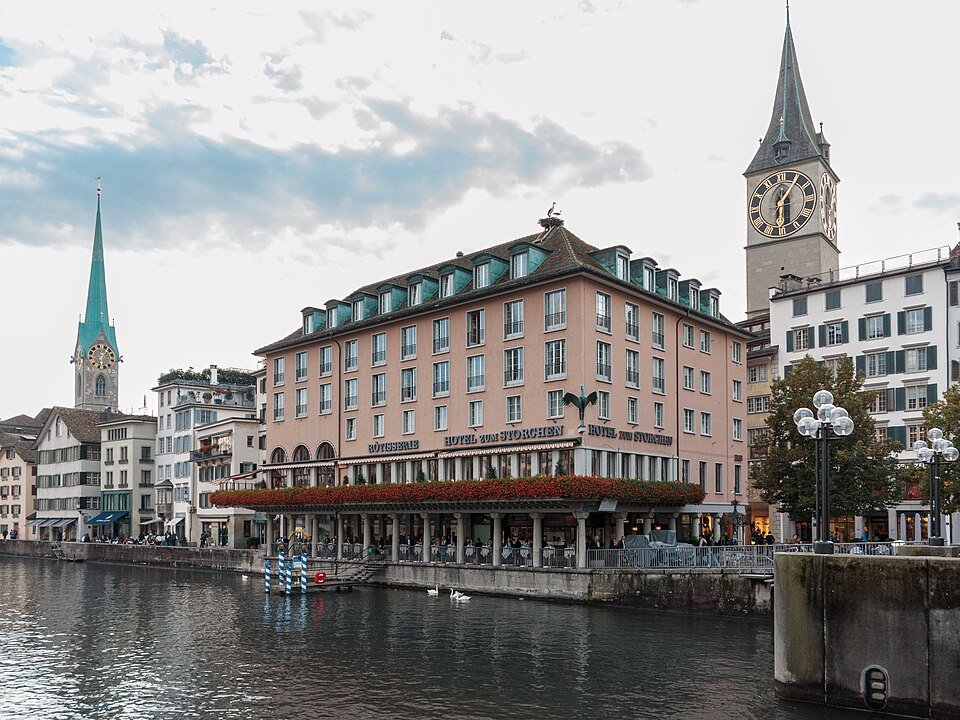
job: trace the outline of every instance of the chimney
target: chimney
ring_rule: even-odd
[[[210,367],[210,383],[213,387],[218,384],[218,372],[217,365],[213,364]]]

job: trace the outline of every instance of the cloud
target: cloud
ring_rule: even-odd
[[[6,67],[15,65],[16,56],[12,48],[0,41],[0,67]]]
[[[311,36],[304,42],[324,43],[331,28],[352,31],[360,29],[363,25],[374,17],[371,13],[363,11],[350,12],[339,14],[331,13],[323,15],[312,12],[302,11],[299,16],[311,32]]]
[[[944,193],[926,192],[912,203],[916,207],[936,213],[941,213],[952,212],[960,210],[960,194],[954,193]]]
[[[461,40],[446,30],[441,30],[440,41],[448,41],[466,46],[469,50],[467,57],[468,61],[475,65],[498,63],[511,64],[528,59],[527,53],[522,50],[510,53],[504,52],[495,52],[491,45],[472,40]]]
[[[904,211],[902,196],[895,194],[885,194],[877,198],[877,203],[870,207],[870,210],[881,214],[893,216],[902,214]]]
[[[285,92],[290,92],[302,89],[303,72],[299,65],[285,65],[286,57],[279,53],[266,55],[263,71],[266,77],[270,79],[277,88]]]

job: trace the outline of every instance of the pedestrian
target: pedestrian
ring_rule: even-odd
[[[8,536],[8,531],[5,527],[2,532],[2,536],[4,541],[6,541]]]

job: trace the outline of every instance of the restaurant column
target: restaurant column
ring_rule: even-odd
[[[543,513],[537,512],[528,513],[533,520],[533,568],[541,567],[542,563],[542,525]]]
[[[501,539],[502,533],[502,524],[501,513],[497,512],[489,513],[493,520],[493,535],[492,539],[493,557],[492,562],[495,567],[501,565],[502,553],[501,551],[502,547]]]
[[[372,547],[373,543],[371,521],[369,513],[361,513],[362,523],[363,542],[364,552],[364,556],[366,556],[366,548]]]
[[[266,557],[272,556],[274,548],[274,517],[272,512],[267,512],[266,527],[265,552]]]
[[[649,536],[652,531],[652,523],[654,515],[652,513],[648,513],[644,518],[643,523],[643,534]]]
[[[713,540],[715,543],[719,541],[721,536],[720,529],[720,517],[721,517],[719,513],[715,513],[711,515],[713,523]]]
[[[572,513],[577,520],[576,556],[577,568],[581,569],[586,568],[586,520],[589,516],[589,513],[584,511],[579,511]]]
[[[697,512],[693,517],[692,528],[692,536],[695,541],[699,540],[701,534],[700,525],[702,514]]]
[[[668,523],[668,529],[673,531],[677,531],[677,519],[680,513],[673,513],[670,517]]]
[[[391,550],[392,556],[391,558],[394,563],[399,561],[400,534],[399,531],[399,514],[394,513],[390,515],[392,523],[391,526],[392,530],[391,537]]]
[[[457,522],[457,535],[456,558],[456,562],[462,565],[465,561],[465,554],[464,550],[465,546],[465,520],[463,512],[459,512],[453,514]]]
[[[336,560],[343,560],[343,545],[345,541],[344,532],[344,519],[338,512],[337,519],[336,548]]]
[[[318,482],[319,468],[315,467],[308,468],[309,474],[309,483],[312,488],[318,486]]]
[[[420,514],[423,521],[422,563],[429,563],[430,559],[431,529],[430,514],[425,512]]]
[[[317,537],[319,529],[319,517],[316,513],[309,516],[310,551],[310,557],[317,558],[317,546],[318,542]]]
[[[626,520],[626,514],[622,513],[615,513],[611,515],[613,524],[611,540],[615,543],[623,536],[625,535],[624,528],[624,524]]]

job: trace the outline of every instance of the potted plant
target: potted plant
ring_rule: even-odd
[[[209,403],[211,400],[213,396],[211,392],[207,391],[203,393],[202,397],[205,403]]]

